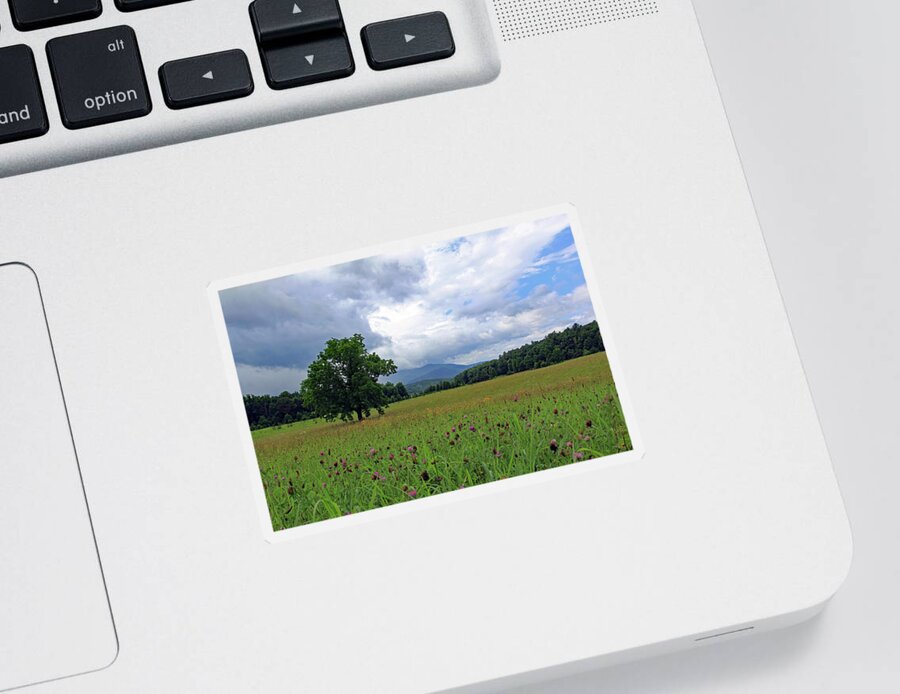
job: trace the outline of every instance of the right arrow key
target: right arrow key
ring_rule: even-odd
[[[384,70],[452,57],[455,52],[455,46],[449,23],[445,14],[440,11],[374,23],[363,28],[361,36],[369,66],[375,70]]]

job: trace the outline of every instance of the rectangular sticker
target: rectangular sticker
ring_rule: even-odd
[[[212,286],[214,304],[220,309],[235,398],[245,417],[248,454],[262,484],[257,493],[274,532],[429,498],[632,451],[632,440],[610,363],[607,337],[579,247],[573,209],[566,207],[472,229],[431,236],[333,262],[315,263]]]

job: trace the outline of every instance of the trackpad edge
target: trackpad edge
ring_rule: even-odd
[[[13,263],[0,265],[0,558],[0,691],[101,669],[112,663],[118,654],[118,643],[52,348],[37,277],[27,265]]]

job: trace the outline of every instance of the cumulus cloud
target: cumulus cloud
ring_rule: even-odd
[[[329,339],[362,333],[369,348],[394,361],[401,370],[431,363],[474,363],[496,357],[500,353],[576,323],[593,321],[594,315],[567,217],[557,216],[390,254],[225,290],[220,295],[243,392],[272,393],[296,389],[307,368]]]

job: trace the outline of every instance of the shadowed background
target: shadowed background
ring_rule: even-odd
[[[854,691],[872,693],[900,691],[900,637],[895,622],[900,613],[900,553],[897,549],[900,509],[894,498],[900,482],[897,388],[900,383],[900,271],[900,130],[900,92],[897,88],[897,67],[900,63],[900,5],[882,0],[790,0],[693,0],[700,21],[839,480],[854,533],[854,563],[847,582],[821,618],[789,630],[515,689],[523,694],[679,694],[843,694]]]

